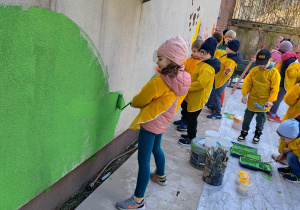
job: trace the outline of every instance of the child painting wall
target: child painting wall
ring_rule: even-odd
[[[0,152],[1,156],[0,161],[1,168],[0,173],[0,201],[2,205],[1,209],[17,209],[53,184],[103,147],[113,138],[116,125],[119,119],[121,110],[116,107],[117,103],[124,105],[124,101],[121,94],[116,92],[109,93],[107,74],[103,72],[96,49],[85,32],[64,15],[40,8],[32,7],[25,10],[17,6],[0,6],[0,70],[1,74],[0,81],[0,133],[1,143]]]

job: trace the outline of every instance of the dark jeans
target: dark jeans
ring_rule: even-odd
[[[215,109],[217,114],[221,114],[221,96],[225,88],[227,87],[228,82],[228,80],[225,84],[217,89],[215,89],[213,88],[209,98],[209,100],[208,100],[206,105],[213,105],[214,109]]]
[[[263,131],[264,125],[265,122],[267,117],[267,113],[265,112],[254,112],[247,109],[245,111],[243,124],[242,125],[242,129],[245,131],[249,131],[250,127],[250,124],[255,113],[257,115],[256,118],[256,131]]]
[[[182,115],[181,119],[185,121],[186,122],[187,122],[187,118],[188,114],[187,109],[187,103],[184,99],[181,105],[182,110],[181,111],[181,115]]]
[[[153,153],[156,165],[156,169],[157,169],[156,173],[161,176],[166,174],[165,173],[165,157],[160,145],[161,145],[161,142],[162,134],[155,134],[146,130],[147,129],[141,128],[140,131],[138,141],[138,160],[139,168],[138,172],[137,183],[134,195],[137,197],[144,197],[145,192],[150,178],[150,165],[151,153]]]
[[[272,114],[276,114],[280,105],[280,104],[284,98],[284,97],[286,94],[287,93],[284,87],[280,87],[278,94],[277,100],[274,103],[273,101],[273,105],[269,111]]]
[[[187,132],[189,139],[192,139],[196,137],[197,129],[197,119],[202,110],[201,108],[200,110],[193,112],[187,112],[187,124],[188,124],[187,128]]]
[[[290,152],[287,154],[287,158],[289,166],[291,169],[294,175],[295,174],[299,179],[300,177],[300,165],[298,157],[292,152]]]

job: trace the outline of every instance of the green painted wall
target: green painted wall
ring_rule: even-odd
[[[0,152],[1,156],[0,161],[0,197],[1,209],[15,209],[21,206],[46,189],[100,149],[113,138],[115,129],[120,113],[116,106],[119,93],[109,93],[107,79],[98,60],[97,51],[88,37],[77,25],[65,16],[45,9],[32,7],[28,10],[24,10],[20,7],[12,6],[0,6],[0,109],[0,135],[1,143]],[[122,104],[125,103],[121,96]]]

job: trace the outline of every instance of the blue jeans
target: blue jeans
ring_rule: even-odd
[[[156,174],[160,176],[166,175],[165,174],[165,157],[160,145],[161,145],[161,142],[162,134],[155,134],[146,130],[147,129],[141,128],[140,131],[138,141],[138,160],[139,168],[138,172],[137,183],[134,195],[137,197],[144,197],[145,192],[150,178],[150,165],[151,153],[153,153],[156,165]]]
[[[284,97],[286,94],[287,93],[284,87],[280,87],[278,94],[277,99],[274,103],[273,101],[273,105],[269,111],[270,113],[274,115],[275,114],[276,114],[281,103],[284,98]]]
[[[225,84],[218,88],[217,89],[213,88],[212,90],[209,98],[206,105],[213,105],[213,106],[216,111],[216,113],[220,115],[221,113],[221,96],[224,90],[227,86],[229,79]]]
[[[294,175],[295,174],[299,179],[300,177],[300,163],[298,158],[293,152],[289,152],[287,155],[287,158],[289,166],[291,169]]]

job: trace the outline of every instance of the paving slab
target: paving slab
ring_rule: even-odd
[[[239,164],[239,159],[230,156],[227,166],[222,185],[217,187],[204,184],[203,190],[199,202],[198,209],[215,209],[219,210],[226,209],[241,209],[245,210],[262,209],[300,209],[299,204],[300,189],[299,184],[295,184],[285,181],[277,171],[277,167],[284,167],[284,166],[273,161],[270,154],[277,152],[279,144],[279,138],[276,132],[279,123],[272,122],[267,120],[265,126],[261,140],[259,144],[253,144],[252,139],[254,135],[256,120],[255,122],[255,116],[252,121],[250,130],[245,142],[243,144],[256,148],[263,162],[272,162],[273,173],[272,177],[263,172],[242,168]],[[224,111],[233,114],[243,116],[246,106],[240,102],[242,97],[240,90],[237,90],[228,100]],[[250,190],[247,195],[243,195],[237,192],[235,180],[237,177],[237,172],[241,169],[247,171],[250,175],[250,179],[252,183]],[[220,136],[231,137],[235,142],[241,131],[232,128],[233,121],[229,119],[223,118],[219,130]],[[284,102],[283,101],[277,114],[282,118],[288,107]]]
[[[202,176],[203,172],[191,166],[189,162],[190,158],[190,147],[183,146],[178,144],[178,140],[182,132],[177,131],[175,125],[170,125],[166,132],[163,134],[162,146],[166,160],[166,173],[168,180],[168,186],[161,186],[150,180],[145,195],[146,205],[146,209],[163,209],[182,210],[197,209],[204,182],[202,180]],[[138,171],[137,152],[135,152],[128,160],[101,185],[85,200],[75,210],[92,210],[101,209],[105,210],[116,209],[115,204],[117,201],[125,199],[129,197],[134,193]],[[207,120],[206,115],[210,114],[210,111],[204,108],[198,119],[197,136],[203,136],[206,130],[214,130],[218,131],[221,120]],[[151,161],[151,171],[155,170],[154,158],[152,156]],[[225,102],[229,95],[231,88],[227,88],[226,93]],[[174,118],[174,120],[180,119],[180,110]]]

